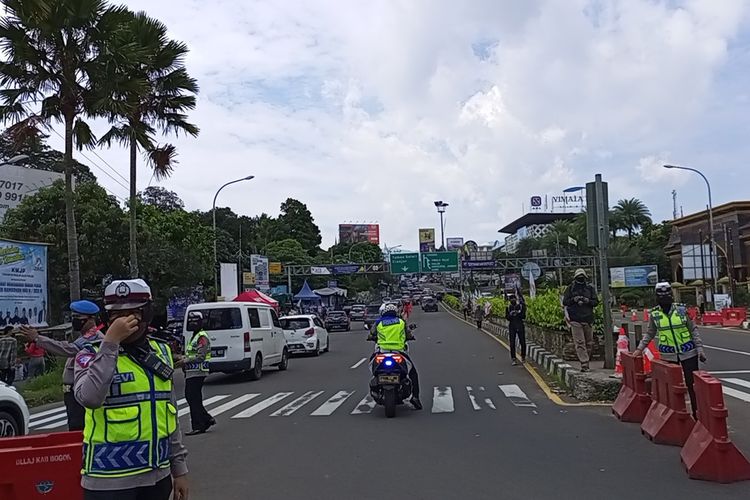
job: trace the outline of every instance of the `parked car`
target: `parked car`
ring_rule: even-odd
[[[349,313],[350,321],[363,321],[365,316],[366,310],[366,306],[362,304],[357,304],[352,306],[351,312]]]
[[[438,304],[435,298],[431,296],[427,296],[422,299],[421,304],[422,310],[425,312],[438,312]]]
[[[335,330],[339,330],[350,331],[351,327],[350,320],[348,316],[345,312],[341,311],[331,311],[327,316],[325,322],[325,328],[329,331]]]
[[[295,315],[280,318],[281,325],[286,339],[288,349],[290,354],[311,354],[317,357],[322,352],[328,352],[330,349],[330,341],[327,329],[316,315]]]
[[[28,434],[30,414],[26,403],[22,396],[17,392],[15,388],[0,381],[0,438],[5,437],[13,437]]]
[[[190,312],[202,312],[204,320],[204,328],[211,341],[211,351],[210,372],[232,373],[249,371],[253,380],[261,378],[263,368],[277,367],[282,371],[287,369],[289,355],[285,336],[275,309],[266,304],[251,302],[210,302],[190,305],[187,309],[183,328],[186,344],[192,334],[187,330],[187,319]]]
[[[366,312],[364,320],[364,325],[365,329],[369,330],[375,323],[380,317],[380,310],[381,304],[370,304],[366,306]]]

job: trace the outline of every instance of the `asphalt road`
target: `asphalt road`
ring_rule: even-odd
[[[658,496],[683,499],[747,498],[748,484],[722,485],[689,480],[679,461],[679,448],[654,445],[640,435],[638,426],[617,422],[606,407],[562,407],[550,402],[523,367],[511,367],[508,352],[491,338],[443,312],[426,314],[417,311],[412,320],[420,325],[410,351],[419,369],[425,410],[417,411],[401,406],[395,419],[385,419],[382,408],[364,404],[369,376],[366,362],[358,363],[372,351],[363,330],[331,335],[331,352],[316,358],[292,358],[288,372],[267,371],[259,382],[251,382],[244,376],[211,375],[205,390],[208,410],[216,414],[218,425],[208,434],[184,438],[188,448],[192,499],[284,498],[289,499],[380,499],[394,496],[421,499],[541,499],[582,498],[640,499]],[[186,415],[180,420],[185,431],[190,425]],[[743,433],[744,451],[750,449]]]

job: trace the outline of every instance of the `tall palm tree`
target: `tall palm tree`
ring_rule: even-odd
[[[119,28],[125,8],[110,7],[105,0],[1,0],[6,14],[0,21],[0,48],[4,57],[0,63],[0,119],[6,122],[12,122],[11,133],[18,137],[27,137],[56,122],[64,124],[64,144],[65,204],[70,295],[71,301],[80,299],[80,272],[78,242],[73,201],[73,148],[92,147],[96,141],[85,119],[90,113],[91,103],[97,86],[101,81],[98,63],[102,48]]]
[[[110,146],[115,141],[129,148],[130,174],[130,277],[138,277],[137,240],[137,174],[138,152],[143,151],[156,179],[160,180],[170,176],[176,163],[176,149],[172,144],[158,145],[155,136],[158,131],[177,135],[181,132],[196,137],[199,132],[198,127],[187,121],[186,111],[196,108],[197,81],[188,74],[184,66],[184,59],[188,51],[187,44],[168,39],[166,25],[142,12],[131,13],[118,41],[122,45],[135,44],[138,48],[139,57],[134,59],[131,64],[124,67],[114,65],[110,80],[110,93],[101,100],[100,112],[108,117],[113,126],[101,138],[99,142]],[[141,85],[128,85],[135,78]]]
[[[629,239],[632,239],[634,233],[644,225],[651,222],[651,214],[649,210],[642,201],[635,198],[619,200],[617,204],[614,208],[614,211],[619,217],[622,222],[623,228],[627,231]]]

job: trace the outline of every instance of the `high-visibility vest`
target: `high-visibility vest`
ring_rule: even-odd
[[[386,317],[381,319],[377,326],[377,343],[380,348],[386,350],[402,351],[405,350],[406,340],[406,323],[401,319],[397,317]]]
[[[652,316],[657,328],[658,350],[666,360],[674,361],[678,359],[680,354],[686,354],[695,350],[696,346],[691,333],[687,326],[687,318],[682,309],[674,305],[669,314],[665,313],[659,308],[652,310]]]
[[[177,427],[177,409],[172,402],[172,380],[164,380],[143,368],[126,354],[121,352],[118,356],[116,370],[110,388],[109,394],[100,408],[86,410],[83,444],[83,463],[82,474],[97,478],[134,476],[157,469],[166,469],[170,467],[171,451],[170,437]],[[173,367],[171,351],[167,345],[153,340],[149,340],[152,350],[164,362]],[[99,346],[91,346],[97,351]]]
[[[209,345],[209,347],[205,359],[201,362],[191,362],[185,364],[185,371],[196,371],[205,372],[205,375],[209,373],[211,355],[210,344],[210,340],[207,334],[204,330],[202,330],[195,334],[194,334],[187,346],[186,353],[187,358],[192,358],[198,355],[198,343],[201,338],[205,338]]]

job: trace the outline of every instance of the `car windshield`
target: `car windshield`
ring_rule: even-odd
[[[280,318],[282,329],[287,330],[292,330],[305,329],[310,327],[310,320],[307,318]]]
[[[361,312],[366,310],[365,306],[353,306],[352,309],[352,311]]]

